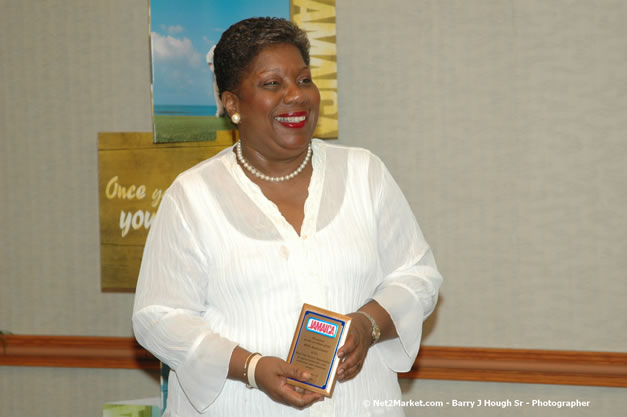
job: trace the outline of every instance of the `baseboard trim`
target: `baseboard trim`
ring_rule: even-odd
[[[410,372],[399,374],[399,378],[524,383],[617,387],[627,387],[627,353],[578,351],[431,346],[424,346]],[[118,337],[17,335],[0,335],[0,366],[24,366],[133,369],[155,370],[159,368],[159,361],[132,338]]]

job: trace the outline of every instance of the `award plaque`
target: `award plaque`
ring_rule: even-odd
[[[289,352],[287,362],[296,365],[300,368],[309,372],[312,376],[309,380],[304,381],[288,378],[287,383],[330,397],[333,390],[336,378],[336,373],[340,360],[337,356],[338,349],[344,344],[350,326],[351,318],[347,316],[339,314],[310,305],[304,303]]]

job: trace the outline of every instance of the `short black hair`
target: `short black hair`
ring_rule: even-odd
[[[305,32],[293,23],[285,19],[272,17],[256,17],[243,20],[232,25],[223,33],[214,51],[214,72],[219,91],[220,97],[224,91],[235,91],[239,84],[245,71],[256,56],[266,47],[277,44],[291,44],[298,48],[306,65],[310,62],[309,52],[310,44]]]

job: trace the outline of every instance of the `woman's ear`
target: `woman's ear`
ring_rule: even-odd
[[[234,114],[239,112],[239,101],[237,96],[233,93],[229,91],[223,91],[221,99],[227,114],[229,117]]]

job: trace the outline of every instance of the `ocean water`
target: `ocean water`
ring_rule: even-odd
[[[169,115],[192,116],[215,116],[217,110],[217,106],[203,105],[163,105],[154,105],[154,115]]]

